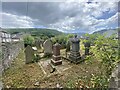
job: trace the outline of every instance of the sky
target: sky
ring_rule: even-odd
[[[91,33],[104,29],[113,29],[118,27],[118,0],[112,0],[110,1],[106,0],[103,2],[102,2],[99,0],[84,0],[84,2],[83,2],[79,0],[67,0],[63,2],[35,2],[31,1],[23,2],[2,2],[0,3],[0,7],[2,7],[2,10],[0,10],[1,21],[0,22],[2,22],[0,26],[0,27],[5,28],[46,28],[55,29],[62,32],[69,33],[78,33],[82,32],[87,33]]]

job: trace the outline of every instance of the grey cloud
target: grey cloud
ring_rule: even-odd
[[[53,2],[55,3],[49,2],[27,2],[29,3],[23,2],[15,2],[17,3],[13,2],[4,2],[2,5],[3,12],[15,13],[16,14],[21,15],[25,15],[25,16],[27,15],[32,18],[34,19],[38,19],[40,24],[48,24],[56,22],[62,17],[60,16],[61,14],[59,11],[59,6],[58,4],[60,3],[57,3]],[[27,6],[28,4],[28,8],[27,10]]]
[[[12,13],[13,14],[26,15],[27,5],[27,3],[25,2],[18,2],[20,3],[16,2],[2,2],[2,12]]]
[[[23,2],[4,2],[2,5],[3,12],[7,12],[20,15],[25,15],[25,16],[27,15],[32,18],[34,19],[38,19],[40,24],[46,24],[44,25],[48,24],[55,23],[62,19],[63,19],[67,16],[71,17],[75,17],[79,12],[77,8],[73,8],[73,11],[72,9],[64,10],[65,9],[61,10],[59,6],[62,2],[27,2],[29,3]],[[28,5],[28,12],[27,9],[27,3]]]
[[[85,3],[76,3],[78,2],[67,3],[67,4],[63,2],[27,2],[29,3],[23,2],[3,2],[2,5],[3,12],[14,14],[18,16],[26,16],[26,15],[32,19],[35,26],[36,25],[41,26],[41,25],[49,27],[60,28],[64,30],[64,28],[73,30],[74,29],[80,29],[78,30],[84,29],[86,31],[91,31],[89,30],[94,29],[94,25],[99,24],[97,19],[91,16],[94,12],[94,10],[97,15],[99,11],[101,14],[102,12],[102,4],[99,4],[99,6],[95,6],[97,5],[93,3],[90,7],[89,5],[85,6],[87,4]],[[104,10],[106,7],[106,3],[104,3]],[[27,10],[27,6],[28,4],[28,8]],[[111,7],[110,4],[109,7]],[[73,20],[70,19],[73,18]],[[92,6],[92,10],[91,8]]]

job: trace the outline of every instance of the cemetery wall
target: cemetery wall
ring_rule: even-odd
[[[8,42],[2,43],[2,68],[1,66],[2,71],[10,67],[11,65],[11,63],[16,57],[18,55],[21,49],[22,50],[24,47],[24,43],[21,41],[17,41],[19,42]]]

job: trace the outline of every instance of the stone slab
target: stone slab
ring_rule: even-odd
[[[41,67],[44,74],[46,75],[50,75],[51,73],[50,74],[51,70],[50,71],[51,65],[50,67],[51,63],[51,59],[47,59],[49,60],[42,60],[38,62],[40,67]],[[55,70],[56,69],[54,73],[60,73],[64,72],[64,71],[69,69],[73,67],[72,66],[70,62],[66,60],[62,61],[62,64],[57,66],[54,66]]]
[[[56,66],[57,65],[61,65],[62,64],[62,60],[55,61],[54,59],[51,59],[51,63]]]

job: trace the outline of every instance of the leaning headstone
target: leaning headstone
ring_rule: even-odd
[[[25,63],[27,64],[32,62],[34,57],[34,52],[31,46],[28,45],[25,50],[25,56],[26,58]]]
[[[44,51],[44,56],[48,55],[52,55],[52,44],[51,40],[47,39],[49,40],[47,40],[43,43]]]
[[[79,50],[80,48],[79,44],[80,40],[76,37],[78,36],[76,34],[75,37],[71,39],[72,47],[69,57],[69,60],[74,63],[76,63],[80,62],[81,57],[80,54]]]
[[[59,43],[55,43],[57,44],[53,45],[53,59],[51,59],[51,63],[56,66],[57,65],[61,65],[62,63],[61,57],[60,54],[60,49],[61,47]]]

